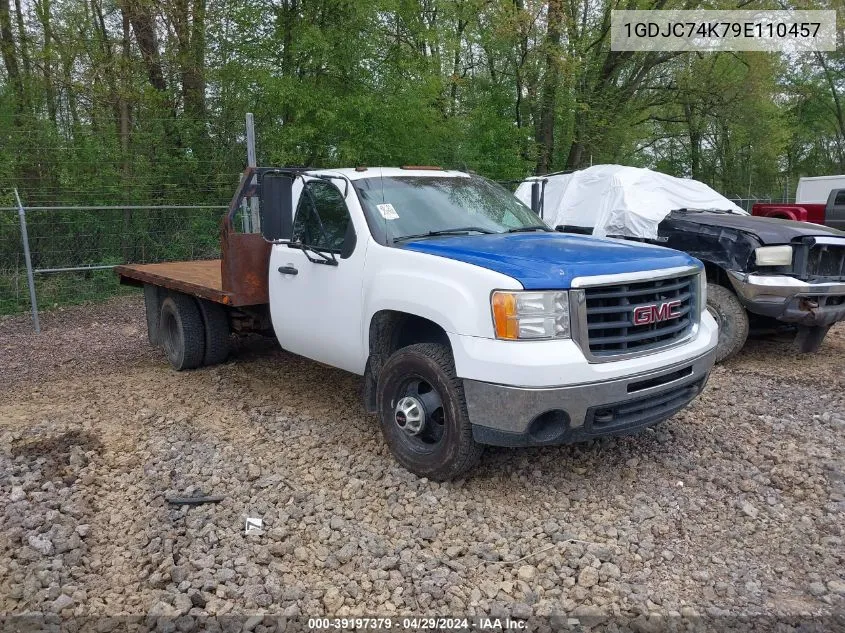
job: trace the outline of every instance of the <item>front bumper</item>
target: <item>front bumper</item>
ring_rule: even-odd
[[[820,283],[810,283],[782,275],[760,275],[728,271],[728,276],[741,301],[750,312],[798,325],[827,327],[845,319],[845,283],[840,282]]]
[[[715,359],[715,348],[704,354],[682,363],[609,381],[548,388],[516,387],[464,379],[464,390],[474,437],[479,443],[504,446],[519,446],[565,444],[601,436],[628,434],[667,419],[694,399],[703,389]]]

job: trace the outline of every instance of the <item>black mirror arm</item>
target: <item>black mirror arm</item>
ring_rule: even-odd
[[[344,184],[343,196],[345,201],[348,194],[348,190],[350,181],[348,177],[341,175],[322,174],[317,176],[317,177],[321,179],[330,181],[334,179],[339,180],[343,180]]]
[[[330,257],[323,252],[308,248],[306,245],[302,244],[301,247],[304,255],[311,263],[318,264],[322,264],[332,266],[337,266],[338,264],[333,252],[329,251]],[[312,257],[309,253],[309,251],[319,256],[319,259]]]
[[[290,241],[284,243],[290,248],[301,250],[308,261],[317,264],[334,265],[334,266],[338,265],[337,261],[334,257],[330,257],[323,252],[313,248],[299,241]],[[319,259],[312,256],[312,253],[320,258]]]

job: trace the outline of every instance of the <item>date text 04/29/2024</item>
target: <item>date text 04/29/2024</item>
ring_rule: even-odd
[[[404,631],[433,630],[441,631],[448,630],[460,631],[464,630],[517,631],[525,630],[528,623],[524,620],[518,619],[490,617],[467,618],[424,617],[382,618],[309,618],[307,626],[310,631],[359,630]]]

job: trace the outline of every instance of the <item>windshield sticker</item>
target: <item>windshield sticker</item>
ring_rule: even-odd
[[[399,216],[392,204],[388,203],[376,205],[378,210],[383,218],[387,220],[394,220],[399,218]]]

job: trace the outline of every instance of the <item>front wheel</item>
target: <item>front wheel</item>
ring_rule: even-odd
[[[749,331],[749,321],[748,314],[736,295],[730,290],[718,284],[709,283],[707,291],[707,309],[716,321],[719,327],[719,333],[716,351],[716,363],[720,363],[736,355],[743,347],[747,339]]]
[[[378,375],[377,398],[379,415],[384,437],[392,453],[400,464],[417,475],[439,481],[455,479],[469,471],[479,460],[484,447],[474,441],[467,412],[462,382],[456,376],[451,351],[444,345],[432,343],[420,343],[397,350],[386,362]]]

